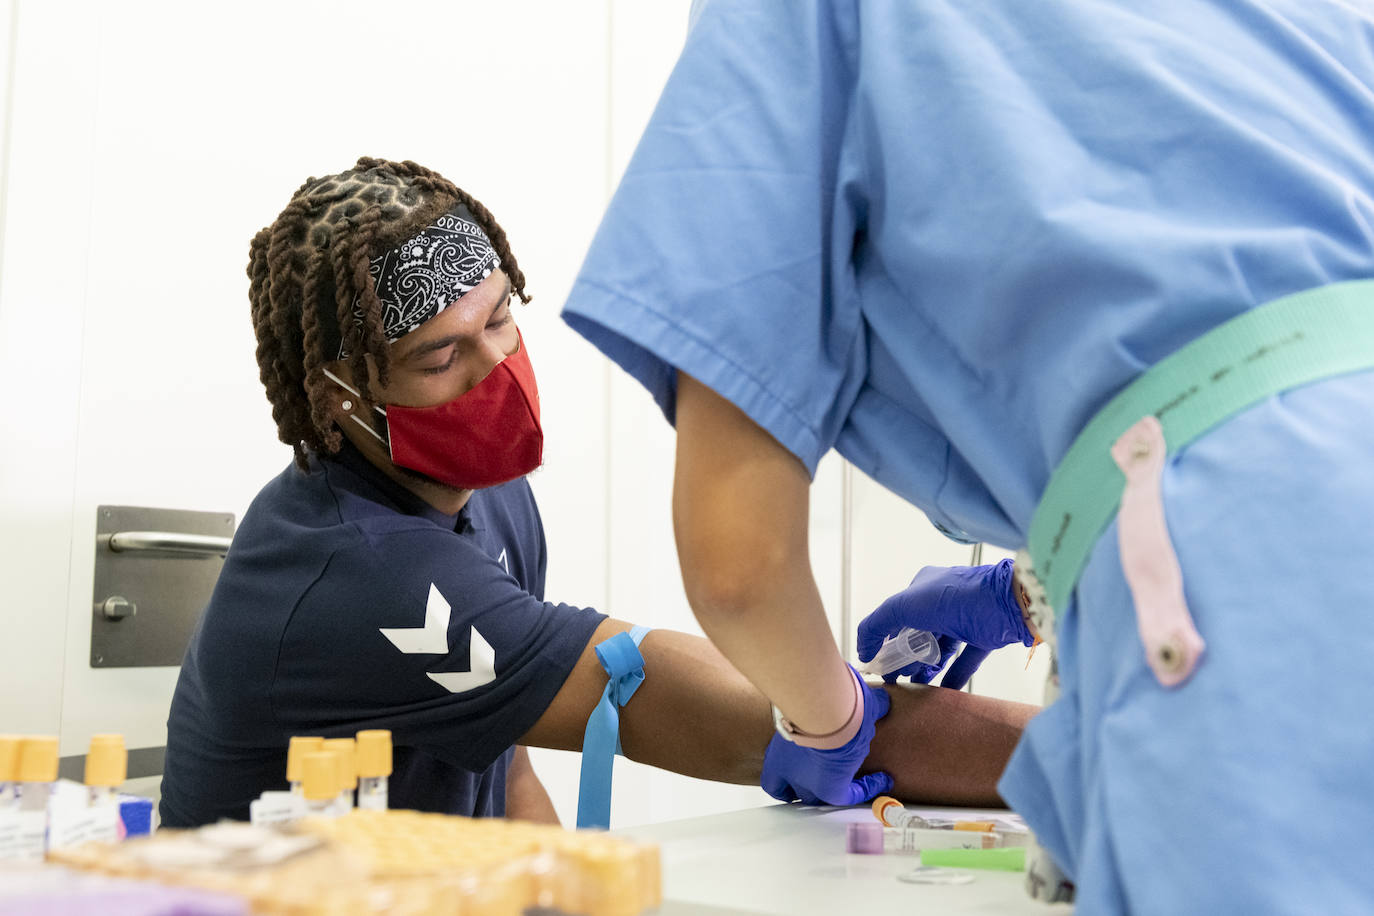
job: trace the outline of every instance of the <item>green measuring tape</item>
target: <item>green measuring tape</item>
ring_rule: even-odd
[[[1109,455],[1111,447],[1131,425],[1150,413],[1159,418],[1171,456],[1213,426],[1270,395],[1339,374],[1374,368],[1374,279],[1331,284],[1280,298],[1247,312],[1211,330],[1161,361],[1112,399],[1080,433],[1055,470],[1033,516],[1026,549],[1017,556],[1017,574],[1036,606],[1047,602],[1049,614],[1066,606],[1092,548],[1117,511],[1126,478]]]

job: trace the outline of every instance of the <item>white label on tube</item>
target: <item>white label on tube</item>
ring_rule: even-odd
[[[904,828],[886,828],[884,832],[884,848],[886,852],[916,853],[930,849],[977,849],[994,848],[1001,845],[999,836],[993,832],[963,831],[948,829]]]
[[[45,810],[29,811],[11,810],[0,813],[0,860],[23,861],[40,861],[44,858],[47,822],[47,814]]]
[[[112,804],[88,807],[53,806],[49,823],[49,848],[57,849],[78,846],[88,842],[115,842],[119,840],[118,825],[118,808]]]
[[[359,787],[357,799],[357,808],[367,810],[386,810],[388,806],[388,784],[384,779],[370,778],[362,778],[359,782]]]
[[[17,857],[17,848],[20,823],[17,810],[7,809],[0,809],[0,860],[9,860]]]
[[[260,798],[250,803],[250,823],[254,825],[264,825],[290,823],[300,818],[305,812],[304,800],[290,792],[276,791],[268,791],[261,794]]]

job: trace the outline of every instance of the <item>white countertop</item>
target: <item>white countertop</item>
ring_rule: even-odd
[[[799,916],[849,914],[1033,914],[1037,916],[1065,916],[1073,911],[1068,905],[1047,905],[1028,898],[1023,887],[1023,873],[975,870],[972,883],[960,885],[909,884],[897,878],[920,865],[919,855],[861,855],[845,853],[846,823],[873,819],[867,806],[845,809],[777,805],[625,829],[616,833],[660,844],[664,871],[665,903],[660,916]],[[975,820],[981,812],[970,809],[924,809]]]

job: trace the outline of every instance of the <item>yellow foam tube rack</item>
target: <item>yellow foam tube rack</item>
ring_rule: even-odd
[[[575,916],[640,916],[657,908],[662,900],[660,857],[657,847],[604,834],[498,819],[476,819],[398,810],[376,811],[357,810],[338,818],[308,818],[291,828],[267,828],[224,823],[194,831],[169,831],[117,845],[90,844],[57,856],[70,866],[235,894],[249,900],[255,912],[267,916],[368,916],[380,913],[414,916],[521,916],[532,907]]]

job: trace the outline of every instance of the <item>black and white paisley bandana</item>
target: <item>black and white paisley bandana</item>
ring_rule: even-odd
[[[370,261],[370,273],[383,308],[383,333],[390,344],[417,329],[478,285],[500,266],[500,261],[489,239],[466,206],[460,203],[422,231]],[[354,323],[361,325],[364,319],[360,295],[354,302]],[[347,356],[340,339],[339,360]]]

